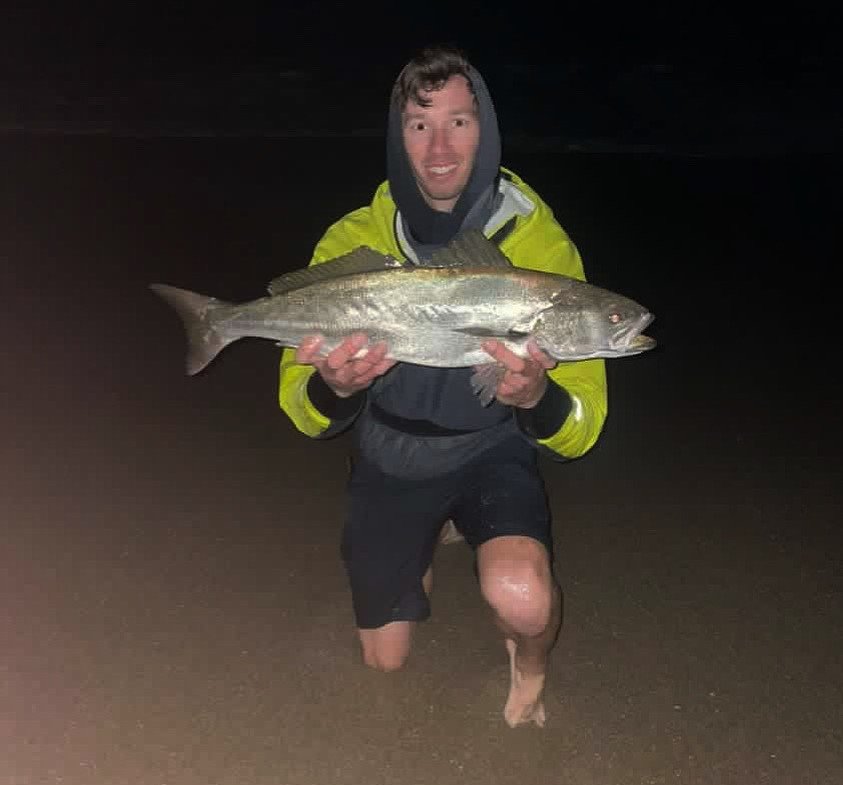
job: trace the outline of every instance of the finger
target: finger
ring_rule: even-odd
[[[382,362],[386,357],[388,350],[388,345],[383,340],[369,347],[367,352],[359,360],[369,365],[376,365]]]
[[[512,352],[502,343],[493,339],[484,342],[481,346],[488,353],[498,362],[511,371],[519,373],[524,369],[524,361]]]
[[[356,361],[353,367],[354,371],[354,381],[365,384],[369,384],[376,378],[384,374],[397,363],[393,359],[381,358],[376,362],[370,362],[370,354],[366,358]]]
[[[380,365],[384,359],[382,355],[386,349],[382,348],[378,350],[368,350],[364,356],[350,360],[345,367],[348,371],[349,377],[355,381],[360,380],[369,380],[373,373],[373,369]]]
[[[350,335],[342,341],[338,348],[345,348],[352,356],[362,349],[368,342],[368,336],[364,333],[358,332]]]
[[[556,362],[549,356],[543,350],[539,349],[535,341],[533,340],[528,342],[527,346],[530,356],[546,370],[549,370],[556,366]]]
[[[319,350],[322,345],[324,339],[320,336],[309,336],[303,339],[296,352],[295,358],[297,363],[302,364],[312,364],[313,359],[318,356]]]
[[[385,359],[374,368],[375,376],[381,376],[391,369],[396,364],[396,360]]]
[[[327,364],[331,369],[336,370],[349,363],[366,344],[368,339],[365,334],[357,333],[345,339],[333,350],[327,355]]]

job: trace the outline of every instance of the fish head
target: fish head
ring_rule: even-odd
[[[540,348],[556,360],[563,361],[603,357],[610,358],[639,354],[655,347],[656,341],[642,333],[655,318],[648,309],[631,299],[584,283],[573,292],[567,290],[559,296],[552,306],[542,313],[534,331],[534,336]]]

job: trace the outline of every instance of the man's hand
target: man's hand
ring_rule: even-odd
[[[368,344],[368,336],[362,333],[356,333],[346,338],[334,349],[325,356],[319,353],[324,340],[319,336],[310,336],[302,341],[296,352],[296,363],[314,366],[328,385],[339,397],[346,398],[361,390],[368,388],[375,379],[385,373],[395,364],[395,360],[385,359],[388,348],[385,342],[377,343],[358,357],[355,356]]]
[[[498,401],[504,404],[526,409],[535,407],[544,394],[548,383],[546,372],[556,366],[556,362],[538,348],[535,342],[531,340],[527,345],[529,357],[521,358],[506,348],[504,344],[496,340],[484,341],[482,348],[502,366],[506,369],[499,383],[495,396]]]

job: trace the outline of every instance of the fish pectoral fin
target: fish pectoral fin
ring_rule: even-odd
[[[495,362],[491,362],[476,367],[470,379],[472,390],[479,398],[480,402],[483,406],[488,406],[495,398],[497,389],[506,371],[505,367]]]
[[[525,337],[530,334],[530,330],[523,330],[519,328],[511,328],[503,332],[488,327],[480,326],[470,326],[461,328],[454,328],[454,332],[481,338],[492,338],[502,340],[512,340]]]
[[[454,332],[476,337],[487,338],[503,338],[507,335],[500,332],[484,326],[467,326],[469,327],[458,328],[454,328]]]

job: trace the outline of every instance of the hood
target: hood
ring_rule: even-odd
[[[445,213],[434,210],[426,203],[419,189],[403,143],[400,109],[390,104],[387,134],[387,173],[391,195],[396,205],[416,251],[421,258],[427,258],[431,252],[446,244],[465,228],[482,228],[495,209],[501,153],[501,146],[497,117],[492,100],[482,76],[470,66],[469,77],[477,101],[480,136],[472,173],[452,212]]]

